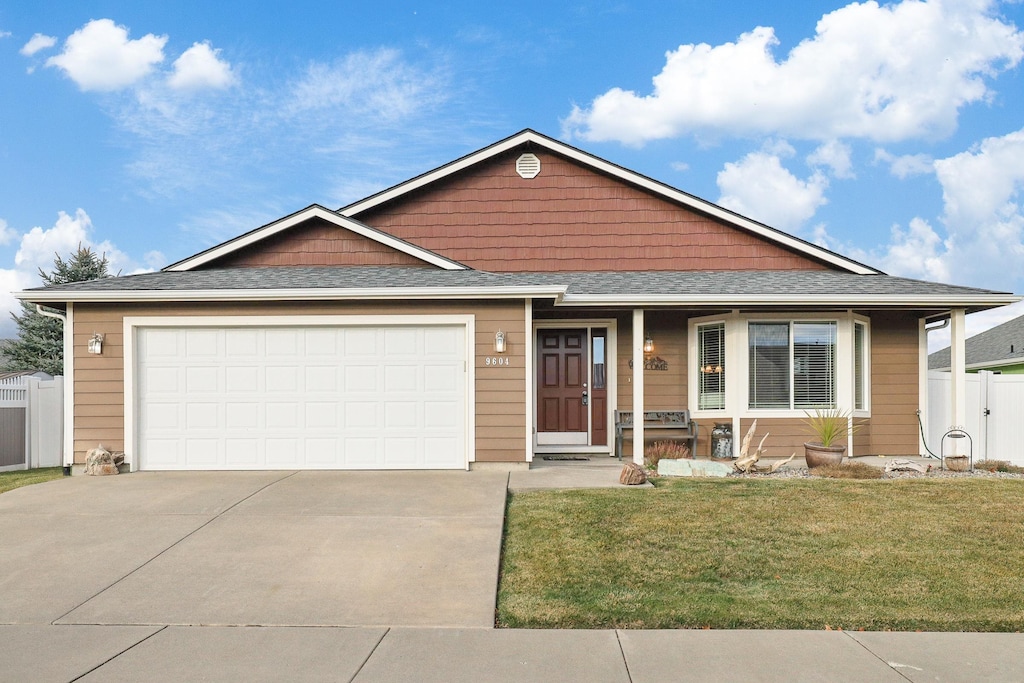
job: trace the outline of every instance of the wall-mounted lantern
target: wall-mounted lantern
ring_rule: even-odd
[[[495,353],[505,353],[506,349],[506,342],[505,333],[499,329],[495,334],[494,349]]]
[[[643,348],[643,353],[652,353],[654,349],[654,343],[652,337],[647,336],[644,341]]]
[[[102,346],[104,339],[104,335],[101,333],[94,333],[88,342],[88,353],[98,355],[102,353]]]

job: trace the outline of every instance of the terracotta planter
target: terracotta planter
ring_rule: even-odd
[[[845,446],[835,446],[827,447],[820,444],[804,443],[805,453],[805,460],[808,468],[811,469],[827,465],[837,465],[842,464],[846,448]]]
[[[968,471],[970,469],[968,456],[962,455],[956,455],[952,456],[946,456],[944,459],[946,469],[950,471],[961,472]]]

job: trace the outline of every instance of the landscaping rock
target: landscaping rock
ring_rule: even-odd
[[[92,449],[87,452],[84,474],[94,476],[117,475],[119,471],[113,454],[105,449],[102,444],[98,448]]]
[[[886,473],[895,472],[906,472],[927,473],[932,467],[904,459],[897,460],[893,460],[887,463],[884,468]]]
[[[625,463],[619,477],[620,484],[629,485],[640,485],[647,482],[647,478],[646,473],[642,467],[634,463]]]
[[[662,460],[658,462],[658,475],[663,476],[694,477],[728,477],[733,470],[733,465],[704,460],[680,459]]]

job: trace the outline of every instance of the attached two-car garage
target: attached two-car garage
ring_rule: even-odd
[[[249,320],[218,320],[216,325],[144,320],[126,321],[126,335],[134,339],[132,369],[132,415],[127,416],[126,427],[132,430],[138,469],[163,470],[351,469],[464,469],[469,460],[472,365],[469,353],[472,322],[379,322],[277,321],[271,325],[262,317],[258,324]]]

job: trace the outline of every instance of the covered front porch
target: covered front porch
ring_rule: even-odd
[[[828,406],[848,412],[862,427],[846,443],[849,455],[917,456],[926,452],[921,443],[921,421],[927,420],[927,335],[937,324],[951,327],[954,369],[959,358],[962,377],[965,309],[853,309],[761,306],[712,310],[694,307],[566,308],[536,304],[529,306],[530,344],[527,354],[529,445],[528,460],[532,467],[556,467],[589,462],[582,460],[544,460],[546,456],[590,458],[590,462],[629,460],[643,464],[643,451],[633,444],[684,438],[672,430],[647,428],[639,419],[625,431],[621,453],[615,444],[616,411],[686,411],[695,424],[697,436],[693,455],[703,459],[712,456],[712,434],[717,424],[732,434],[725,446],[736,457],[741,439],[756,418],[758,439],[767,432],[766,458],[784,458],[795,452],[801,457],[803,442],[810,440],[804,421],[807,411]],[[954,389],[950,414],[962,415],[965,409],[964,391]]]

